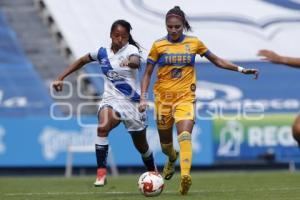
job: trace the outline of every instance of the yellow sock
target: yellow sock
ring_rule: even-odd
[[[162,152],[166,155],[168,156],[170,161],[174,161],[176,158],[176,152],[173,146],[173,143],[165,144],[161,143]]]
[[[190,173],[191,166],[192,162],[192,150],[191,135],[192,134],[187,131],[184,131],[180,133],[177,138],[180,146],[180,159],[181,175],[189,175]]]

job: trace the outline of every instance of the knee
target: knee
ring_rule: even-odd
[[[98,126],[97,131],[97,135],[100,137],[107,137],[110,130],[109,129],[107,126]]]
[[[173,149],[173,143],[165,144],[161,143],[161,148],[163,153],[166,154],[171,150],[169,149]]]
[[[180,133],[177,137],[177,139],[179,143],[185,141],[191,141],[191,133],[187,131],[184,131]]]

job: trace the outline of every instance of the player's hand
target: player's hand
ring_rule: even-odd
[[[280,63],[281,59],[281,55],[280,57],[278,54],[273,51],[263,49],[259,51],[257,55],[262,57],[261,60],[270,61],[276,63]]]
[[[254,79],[258,79],[259,74],[259,70],[255,69],[243,69],[242,72],[244,74],[253,74],[254,75]]]
[[[129,63],[129,60],[125,59],[121,61],[120,66],[121,67],[128,67]]]
[[[58,92],[62,91],[63,87],[63,81],[56,79],[58,80],[53,81],[52,86],[54,88],[56,92]]]
[[[138,107],[139,112],[143,112],[146,111],[147,107],[148,109],[148,104],[146,99],[141,99]]]

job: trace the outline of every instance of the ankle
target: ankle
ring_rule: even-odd
[[[105,168],[98,168],[97,170],[97,174],[100,175],[106,175],[107,171],[107,169]]]

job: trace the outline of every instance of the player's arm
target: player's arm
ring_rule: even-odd
[[[146,69],[142,79],[141,88],[141,97],[139,107],[139,111],[141,112],[145,111],[148,105],[147,104],[147,97],[148,91],[147,93],[149,86],[150,83],[152,72],[153,74],[154,64],[150,63],[147,63]]]
[[[90,56],[90,54],[87,54],[78,59],[67,67],[62,73],[58,75],[58,76],[52,84],[53,88],[57,91],[62,91],[63,87],[63,81],[67,76],[75,71],[79,70],[81,68],[86,64],[91,62],[94,61]]]
[[[147,103],[148,91],[149,86],[152,74],[157,61],[158,61],[160,56],[155,43],[152,46],[147,59],[147,63],[145,71],[142,79],[141,88],[141,97],[139,107],[139,111],[141,112],[145,111],[148,105]]]
[[[135,69],[139,68],[140,66],[140,56],[136,55],[133,55],[129,56],[128,60],[126,59],[120,63],[121,68],[122,67],[124,66],[129,67]]]
[[[252,74],[254,75],[254,79],[257,79],[259,74],[259,71],[256,69],[247,69],[237,65],[227,60],[221,58],[210,52],[210,53],[205,55],[206,58],[211,62],[218,67],[225,69],[239,72],[245,74]]]
[[[140,64],[140,57],[136,55],[133,55],[129,57],[129,60],[128,67],[133,68],[139,68]]]
[[[263,49],[258,52],[258,56],[262,56],[263,57],[262,60],[264,60],[272,62],[278,64],[284,64],[292,67],[299,68],[300,68],[300,58],[289,57],[280,55],[272,51]]]

